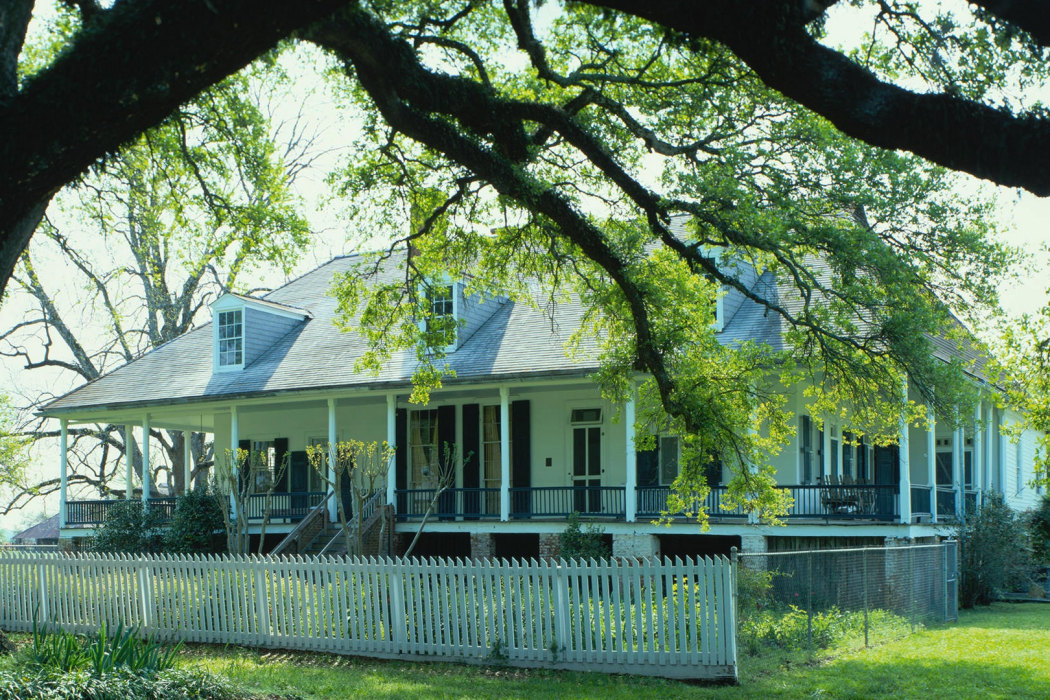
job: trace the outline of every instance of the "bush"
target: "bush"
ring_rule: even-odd
[[[128,629],[119,623],[111,636],[104,622],[97,634],[90,637],[79,636],[61,629],[53,630],[45,625],[39,625],[34,621],[32,646],[28,649],[29,665],[64,672],[87,669],[97,677],[120,670],[136,673],[155,673],[168,670],[174,667],[177,654],[181,648],[181,642],[169,647],[159,644],[153,638],[139,639],[138,628]]]
[[[1039,506],[1030,514],[1029,527],[1034,561],[1038,566],[1050,567],[1050,496],[1044,496]]]
[[[91,549],[96,552],[151,553],[162,551],[162,521],[157,511],[148,511],[140,500],[126,500],[113,503],[107,511],[104,523],[95,529],[91,538]]]
[[[561,557],[567,560],[575,559],[586,560],[604,560],[610,557],[611,553],[604,539],[604,531],[600,526],[590,525],[585,529],[581,528],[579,520],[579,514],[574,512],[569,518],[566,530],[561,533],[559,541]]]
[[[1000,494],[986,494],[983,505],[976,513],[967,516],[960,529],[960,554],[961,558],[960,605],[965,608],[990,604],[1003,593],[1025,586],[1031,574],[1031,553],[1028,532],[1021,517],[1008,506]]]
[[[221,553],[226,551],[226,530],[220,502],[208,487],[199,487],[177,498],[174,514],[169,528],[162,539],[165,551],[173,553]]]
[[[22,667],[12,672],[0,672],[0,700],[123,700],[233,700],[242,697],[229,682],[222,678],[207,673],[170,670],[155,674],[130,672],[123,670],[96,676],[85,670],[65,672],[54,669],[40,670]]]

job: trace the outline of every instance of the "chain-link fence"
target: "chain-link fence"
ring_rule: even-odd
[[[744,655],[759,655],[764,646],[813,652],[820,649],[868,645],[899,638],[922,626],[957,620],[957,551],[955,541],[944,544],[744,554],[738,556],[738,646]]]

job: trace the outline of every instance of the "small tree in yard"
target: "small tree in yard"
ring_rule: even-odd
[[[443,461],[439,464],[435,474],[427,474],[428,483],[427,487],[433,489],[433,493],[415,534],[410,544],[406,549],[404,557],[409,557],[417,544],[432,514],[437,507],[446,491],[455,486],[456,478],[455,466],[458,461],[459,448],[456,444],[446,442],[443,446]],[[465,466],[473,458],[473,452],[466,454],[463,461]]]
[[[585,529],[581,527],[578,512],[574,512],[569,518],[568,526],[559,536],[560,555],[563,559],[570,560],[576,559],[588,561],[592,559],[601,561],[610,557],[611,553],[604,539],[604,531],[599,525],[590,525]]]
[[[367,442],[353,440],[336,443],[334,447],[334,461],[327,445],[307,446],[307,454],[310,464],[337,499],[337,513],[341,530],[348,550],[353,541],[357,554],[363,554],[363,507],[366,500],[373,494],[380,483],[384,483],[394,451],[386,442]],[[353,501],[353,533],[341,494],[344,482],[349,484]]]
[[[97,552],[152,553],[162,551],[163,532],[161,518],[155,509],[147,509],[141,501],[137,500],[115,501],[107,511],[104,522],[94,530],[90,543],[91,550]]]
[[[990,604],[1000,595],[1028,581],[1031,574],[1031,545],[1022,518],[1007,505],[1000,494],[986,494],[982,507],[975,513],[967,516],[960,529],[961,566],[960,601],[963,608]]]
[[[286,454],[280,464],[269,465],[269,453],[264,451],[234,450],[226,449],[222,459],[217,460],[214,470],[215,482],[213,493],[223,518],[226,535],[228,552],[232,554],[246,554],[250,552],[249,507],[252,495],[264,495],[260,521],[259,554],[263,553],[266,531],[272,510],[274,491],[290,461],[290,455]]]
[[[227,540],[226,521],[223,515],[223,506],[229,503],[226,499],[220,500],[206,487],[197,487],[177,499],[173,518],[169,528],[164,535],[164,550],[173,553],[220,553],[226,551]]]

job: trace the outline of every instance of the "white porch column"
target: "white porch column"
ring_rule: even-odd
[[[955,494],[955,510],[957,518],[962,516],[964,510],[962,478],[963,462],[963,453],[965,441],[965,433],[964,429],[960,427],[954,433],[952,443],[952,481]]]
[[[141,446],[142,456],[142,500],[144,505],[148,508],[149,502],[149,496],[151,489],[151,472],[150,449],[150,414],[146,413],[143,418]]]
[[[637,492],[636,457],[635,442],[635,399],[636,389],[632,381],[630,393],[624,407],[626,436],[625,505],[625,521],[630,522],[636,522]]]
[[[1004,463],[1007,452],[1007,443],[1008,437],[1002,432],[1001,427],[1005,420],[1003,412],[999,410],[997,418],[996,429],[998,436],[998,451],[996,478],[996,489],[1001,495],[1005,490],[1005,465]]]
[[[132,499],[133,495],[133,479],[134,473],[133,469],[134,441],[133,426],[127,423],[124,428],[126,471],[126,500]]]
[[[192,492],[192,487],[190,482],[192,471],[192,447],[191,440],[193,431],[183,430],[184,452],[184,495]]]
[[[397,448],[396,413],[397,396],[390,393],[387,397],[387,443],[390,448]],[[386,488],[387,492],[387,503],[392,506],[396,506],[396,457],[392,456],[387,468]]]
[[[823,418],[822,443],[821,450],[821,472],[824,478],[824,484],[828,483],[828,477],[831,472],[830,458],[831,446],[831,425],[826,414]]]
[[[982,489],[990,492],[992,488],[993,457],[995,441],[995,428],[994,424],[995,412],[995,406],[993,402],[989,402],[989,406],[987,423],[985,427],[984,461]]]
[[[59,519],[60,529],[66,527],[67,517],[68,455],[68,419],[60,419],[60,514]]]
[[[937,507],[937,502],[936,445],[936,424],[935,415],[932,407],[928,407],[927,416],[928,420],[927,433],[927,482],[930,487],[931,497],[931,522],[936,524],[938,520]]]
[[[240,442],[239,435],[239,420],[238,407],[234,404],[231,408],[231,453],[233,456],[233,462],[230,466],[232,473],[232,477],[230,498],[232,519],[236,523],[237,515],[237,499],[236,492],[239,488],[239,471],[240,465],[237,456]]]
[[[909,426],[905,414],[902,414],[900,421],[899,454],[899,466],[900,476],[899,480],[900,500],[900,515],[902,524],[911,524],[911,494]],[[903,395],[906,405],[908,398],[908,381],[906,376],[903,382]]]
[[[501,514],[500,519],[505,522],[509,521],[510,507],[510,453],[509,426],[510,422],[509,399],[509,387],[503,385],[500,389],[500,445],[501,467]]]
[[[328,406],[328,441],[329,463],[328,475],[329,485],[327,490],[329,494],[334,493],[335,469],[337,435],[336,416],[336,400],[330,397],[327,402]],[[329,518],[330,522],[338,522],[338,506],[336,497],[329,498]]]
[[[985,467],[984,461],[981,422],[983,411],[983,401],[979,400],[976,405],[974,415],[974,433],[973,456],[973,478],[974,490],[977,492],[976,497],[976,504],[979,508],[981,504],[981,491],[984,480],[983,476]]]

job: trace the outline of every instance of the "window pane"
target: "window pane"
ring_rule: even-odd
[[[591,476],[598,476],[601,472],[601,429],[597,427],[588,428],[588,474]]]
[[[573,409],[571,416],[571,422],[575,423],[594,422],[601,422],[601,409],[593,408],[595,409]]]
[[[659,450],[660,470],[660,479],[662,484],[669,485],[677,478],[679,469],[678,458],[678,437],[662,437],[660,440]]]
[[[573,431],[574,435],[573,462],[573,472],[575,476],[584,476],[586,472],[585,468],[586,462],[586,429],[578,428]]]

